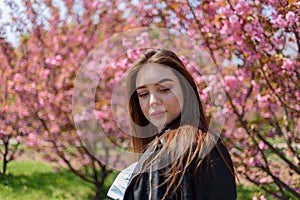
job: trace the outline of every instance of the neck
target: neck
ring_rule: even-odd
[[[181,115],[179,115],[179,116],[167,125],[163,127],[158,128],[158,131],[156,135],[159,137],[161,135],[167,130],[170,129],[175,129],[179,127],[180,125]]]

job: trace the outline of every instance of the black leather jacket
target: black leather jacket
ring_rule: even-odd
[[[229,200],[236,199],[236,187],[235,178],[221,158],[221,157],[215,146],[209,154],[210,156],[210,162],[207,162],[207,155],[204,159],[203,163],[200,167],[196,168],[196,162],[191,164],[184,175],[183,179],[179,188],[175,191],[168,193],[167,200],[173,200],[177,199],[184,200]],[[150,172],[145,172],[141,174],[141,168],[148,157],[143,155],[135,169],[124,195],[124,200],[161,200],[167,188],[166,184],[158,187],[164,180],[162,173],[163,170],[159,170]],[[219,140],[216,145],[218,144],[224,157],[233,172],[233,165],[229,154],[226,148]],[[148,150],[143,154],[147,156],[147,152],[152,150]]]

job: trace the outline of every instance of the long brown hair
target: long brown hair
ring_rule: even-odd
[[[176,158],[167,169],[165,175],[166,178],[164,183],[168,183],[167,189],[164,196],[164,199],[172,187],[175,191],[179,187],[183,177],[183,175],[192,162],[198,157],[205,137],[208,142],[206,145],[215,144],[215,137],[211,134],[208,133],[208,127],[201,102],[198,93],[197,87],[192,76],[187,70],[182,62],[175,53],[167,50],[157,49],[150,49],[140,56],[133,64],[129,70],[127,81],[127,89],[129,97],[129,112],[132,120],[131,127],[133,132],[132,139],[132,147],[134,152],[143,153],[153,142],[155,137],[159,138],[164,137],[165,141],[160,151],[153,159],[159,159],[163,155],[168,155]],[[156,128],[146,118],[143,113],[139,104],[139,100],[136,90],[136,80],[138,71],[142,68],[142,66],[150,63],[154,63],[163,65],[169,67],[179,73],[174,73],[178,78],[184,96],[183,105],[180,116],[169,125],[167,134],[162,133],[158,133]],[[199,159],[197,165],[199,167],[202,163],[203,159]],[[223,157],[223,161],[229,166],[226,162]],[[216,149],[220,152],[219,148]]]

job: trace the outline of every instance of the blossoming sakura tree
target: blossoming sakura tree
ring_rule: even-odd
[[[227,99],[223,112],[228,116],[221,136],[226,140],[238,173],[254,184],[258,185],[276,198],[285,199],[288,194],[300,199],[299,137],[300,119],[300,71],[300,4],[296,1],[229,0],[199,1],[181,0],[163,1],[153,0],[137,2],[133,1],[49,1],[23,1],[22,5],[12,2],[5,2],[11,10],[10,14],[11,20],[2,24],[0,32],[5,40],[12,31],[20,40],[15,47],[2,43],[1,57],[5,71],[0,71],[2,77],[6,76],[8,92],[15,94],[15,106],[11,107],[7,98],[0,102],[4,120],[1,121],[1,131],[15,136],[16,130],[21,130],[27,136],[27,143],[40,149],[53,159],[52,155],[59,156],[72,171],[85,180],[94,184],[96,189],[96,198],[100,199],[100,188],[108,172],[106,166],[90,154],[77,136],[72,117],[72,99],[75,77],[80,66],[90,51],[99,43],[117,33],[133,28],[144,27],[155,27],[166,28],[183,33],[207,50],[222,76]],[[104,125],[106,131],[118,134],[118,130],[113,119],[108,99],[113,87],[130,62],[138,56],[139,51],[133,51],[122,59],[118,60],[103,80],[111,89],[99,94],[103,99],[96,102],[98,120]],[[205,88],[199,81],[200,93],[204,102],[209,100],[209,92],[214,88]],[[205,111],[209,114],[213,108],[207,102]],[[202,76],[193,70],[194,76]],[[190,60],[185,60],[188,66]],[[121,136],[116,139],[124,140]]]

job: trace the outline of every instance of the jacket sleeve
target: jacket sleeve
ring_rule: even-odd
[[[194,172],[190,173],[190,175],[192,180],[191,187],[193,195],[193,199],[200,200],[200,199],[211,200],[231,200],[236,199],[236,188],[235,177],[233,174],[233,166],[232,161],[228,152],[225,146],[219,141],[218,141],[217,145],[219,145],[221,152],[227,163],[229,168],[227,166],[221,157],[221,156],[216,147],[214,147],[210,153],[209,161],[207,161],[208,157],[204,158],[205,160],[199,168],[190,170]]]

